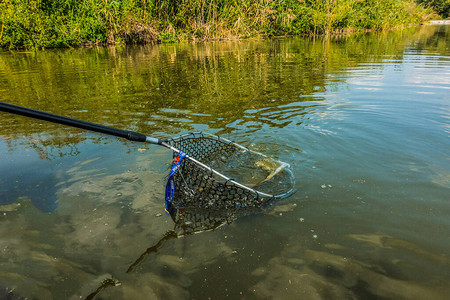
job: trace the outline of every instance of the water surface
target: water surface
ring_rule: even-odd
[[[80,299],[97,290],[105,279],[112,279],[97,295],[97,299],[224,299],[299,299],[445,299],[450,292],[450,238],[449,234],[450,142],[450,26],[424,26],[386,33],[324,39],[299,37],[267,40],[226,41],[206,43],[106,48],[52,50],[37,52],[0,53],[0,97],[2,101],[135,131],[162,138],[199,130],[220,135],[289,163],[295,173],[297,193],[260,212],[244,216],[229,214],[223,217],[228,223],[211,231],[168,240],[155,252],[147,251],[176,225],[164,212],[164,188],[172,153],[156,146],[135,143],[22,117],[0,113],[0,287],[7,287],[19,295],[41,299]]]

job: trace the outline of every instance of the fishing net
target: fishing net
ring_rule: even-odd
[[[226,224],[230,224],[239,217],[260,211],[259,209],[277,199],[285,198],[294,192],[294,178],[288,164],[276,160],[220,137],[198,132],[184,135],[163,141],[162,144],[174,151],[173,162],[166,187],[166,209],[174,222],[174,229],[168,231],[153,245],[147,248],[127,269],[127,273],[134,272],[145,260],[150,254],[158,252],[167,241],[207,231],[212,231]],[[110,286],[116,286],[120,283],[112,278],[108,278],[92,293],[87,298],[92,299],[102,290]]]
[[[174,152],[174,160],[166,188],[166,210],[170,213],[181,207],[192,208],[204,208],[221,210],[233,209],[258,208],[268,204],[273,200],[286,197],[293,193],[293,176],[288,164],[276,160],[220,137],[203,133],[196,132],[170,139],[164,142],[180,152]]]

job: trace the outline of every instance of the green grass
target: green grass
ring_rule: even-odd
[[[84,44],[173,42],[181,40],[198,39],[218,39],[307,34],[330,34],[345,31],[380,30],[395,27],[421,23],[432,16],[432,10],[411,0],[261,0],[98,0],[2,0],[0,4],[0,47],[8,49],[28,49],[78,46]]]

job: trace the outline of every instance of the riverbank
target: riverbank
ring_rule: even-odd
[[[85,0],[79,1],[59,0],[55,1],[29,0],[5,0],[0,3],[0,47],[6,49],[37,49],[102,44],[140,44],[160,42],[174,42],[182,40],[234,39],[263,36],[300,35],[315,35],[372,30],[384,30],[390,28],[422,23],[435,16],[431,9],[425,8],[412,0],[388,0],[382,1],[334,0],[312,1],[305,0],[287,1],[250,1],[238,0],[220,1],[214,0],[170,1],[128,0],[104,1]]]

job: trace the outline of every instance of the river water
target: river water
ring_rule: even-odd
[[[97,291],[96,299],[446,299],[450,293],[450,138],[450,26],[417,27],[384,33],[325,38],[289,38],[106,48],[49,50],[33,52],[0,52],[0,101],[11,103],[164,138],[190,131],[201,131],[217,134],[290,164],[295,176],[296,193],[258,212],[246,215],[229,214],[226,224],[217,228],[205,226],[197,234],[168,239],[156,249],[152,247],[176,224],[164,211],[164,188],[172,155],[166,149],[0,112],[0,299],[12,290],[13,295],[42,299],[83,299]]]

